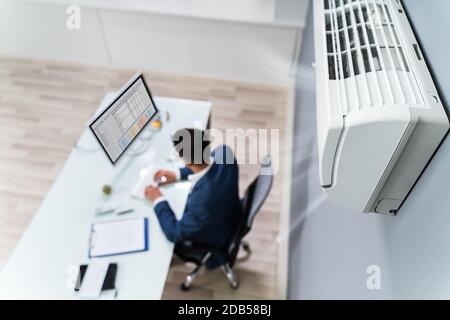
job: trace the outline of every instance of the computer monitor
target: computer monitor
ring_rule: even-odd
[[[157,109],[147,85],[142,74],[137,74],[121,89],[118,95],[114,100],[90,125],[90,128],[110,160],[114,165],[151,120],[157,112]]]

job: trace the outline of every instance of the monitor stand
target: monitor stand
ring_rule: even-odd
[[[124,155],[115,166],[114,174],[110,181],[101,188],[109,187],[114,190],[118,182],[127,170],[130,164],[135,158],[140,156],[144,154],[144,153],[148,153],[148,159],[152,159],[156,150],[149,151],[150,146],[152,142],[152,138],[156,132],[153,132],[147,128],[141,132],[139,136],[129,147],[126,151]],[[109,198],[108,194],[105,196]]]
[[[133,157],[141,155],[147,151],[150,146],[151,142],[151,139],[155,133],[148,129],[147,127],[143,132],[142,131],[136,140],[135,140],[126,152],[128,156]]]

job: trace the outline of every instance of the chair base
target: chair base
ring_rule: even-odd
[[[225,264],[220,267],[221,269],[224,273],[228,281],[231,288],[235,289],[239,288],[239,281],[237,276],[233,269],[228,265],[230,264]],[[180,289],[183,291],[189,291],[199,271],[203,265],[197,265],[193,271],[191,272],[186,276],[184,281],[180,285]]]
[[[226,277],[227,278],[231,288],[236,289],[239,287],[239,281],[236,274],[232,268],[227,264],[226,264],[222,266],[221,267],[222,271],[225,273]]]
[[[198,272],[209,258],[210,254],[209,252],[204,258],[201,264],[196,265],[193,271],[186,276],[184,281],[180,285],[180,289],[183,291],[188,291],[191,287],[196,277]],[[238,289],[240,284],[239,280],[235,272],[229,264],[225,264],[220,267],[224,273],[229,283],[230,287],[234,289]],[[242,257],[236,259],[236,262],[240,262],[245,261],[249,259],[252,253],[249,243],[245,241],[241,241],[240,246],[246,254]]]
[[[180,286],[181,290],[184,291],[188,291],[192,285],[196,277],[199,270],[201,269],[202,265],[197,265],[194,270],[186,276],[184,281]]]
[[[236,262],[242,262],[247,261],[250,257],[252,253],[252,251],[248,242],[246,241],[241,241],[240,245],[245,253],[246,254],[242,257],[236,259]]]

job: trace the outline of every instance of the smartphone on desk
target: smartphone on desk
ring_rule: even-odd
[[[115,286],[115,282],[117,271],[117,263],[110,263],[108,267],[108,268],[104,282],[102,287],[102,291],[107,290],[111,290],[116,289]],[[79,270],[78,276],[75,288],[74,289],[75,291],[79,291],[85,274],[88,267],[88,265],[80,265]]]

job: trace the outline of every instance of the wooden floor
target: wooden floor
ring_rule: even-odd
[[[5,262],[39,206],[56,176],[61,169],[75,142],[106,91],[119,89],[135,71],[110,69],[64,63],[0,58],[0,268]],[[221,129],[230,128],[280,128],[280,149],[283,154],[285,119],[287,104],[287,89],[211,79],[151,73],[145,74],[154,95],[207,100],[213,102],[212,127]],[[282,170],[275,177],[274,185],[269,198],[255,221],[253,229],[247,239],[254,251],[250,260],[235,266],[242,285],[237,291],[231,290],[221,270],[205,271],[196,279],[195,285],[190,292],[179,291],[179,284],[191,267],[173,262],[162,298],[171,299],[193,299],[200,298],[209,299],[276,298],[277,250],[277,238],[281,200]],[[241,167],[241,178],[240,187],[242,192],[257,173],[257,166],[247,165]],[[247,155],[240,150],[235,150],[239,159]]]

